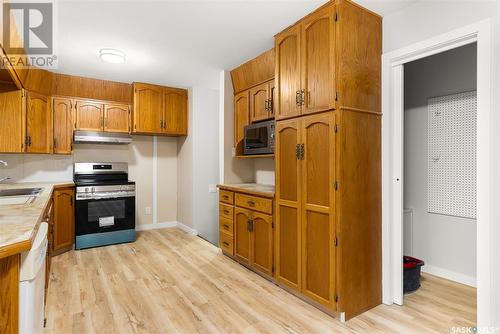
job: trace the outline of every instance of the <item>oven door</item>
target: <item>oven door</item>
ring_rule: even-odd
[[[75,232],[76,236],[89,234],[135,229],[135,196],[130,197],[105,198],[93,199],[77,199],[75,211]]]

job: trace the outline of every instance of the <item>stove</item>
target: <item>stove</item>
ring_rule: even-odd
[[[136,237],[135,228],[135,182],[128,180],[128,163],[115,162],[113,163],[74,163],[74,180],[76,187],[75,226],[75,249],[80,249],[134,241]]]

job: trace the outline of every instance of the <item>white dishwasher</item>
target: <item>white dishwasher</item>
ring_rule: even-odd
[[[47,247],[48,243],[47,239],[48,223],[41,223],[31,249],[26,252],[21,254],[19,295],[19,334],[35,334],[42,333],[44,328],[44,312],[46,261]]]

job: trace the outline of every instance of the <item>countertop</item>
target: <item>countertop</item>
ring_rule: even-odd
[[[29,250],[35,237],[44,214],[50,201],[54,188],[65,186],[71,186],[75,184],[69,182],[60,182],[56,183],[28,183],[0,184],[0,189],[42,188],[41,192],[31,204],[15,205],[0,205],[0,258],[2,258]]]
[[[267,197],[274,198],[275,194],[275,185],[269,185],[253,183],[243,183],[241,184],[220,184],[217,186],[221,189],[224,189],[254,195]]]

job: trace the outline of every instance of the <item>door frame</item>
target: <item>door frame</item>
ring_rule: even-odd
[[[489,127],[494,95],[492,89],[492,22],[487,19],[413,44],[382,55],[382,199],[382,272],[383,304],[403,304],[403,270],[402,266],[403,246],[403,163],[404,91],[403,68],[406,63],[472,43],[477,42],[477,224],[477,326],[486,326],[492,322],[493,301],[491,297],[492,285],[492,253],[490,245],[491,218],[490,213],[490,160],[489,156],[491,140]]]

